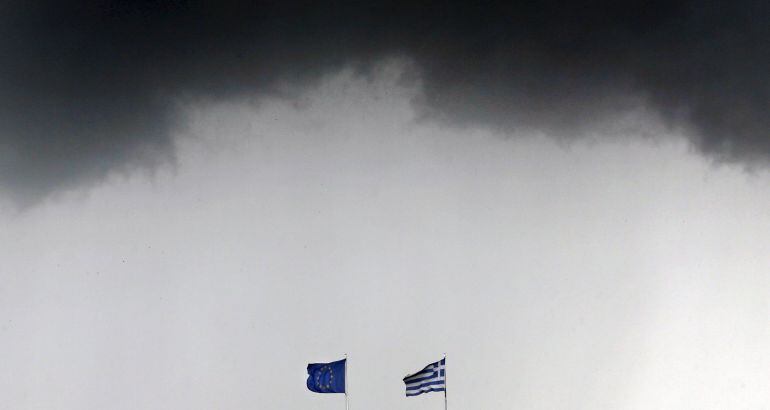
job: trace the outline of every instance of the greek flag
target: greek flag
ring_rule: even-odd
[[[428,365],[417,373],[406,376],[403,380],[406,386],[406,397],[415,396],[429,392],[446,391],[445,358],[439,361]]]

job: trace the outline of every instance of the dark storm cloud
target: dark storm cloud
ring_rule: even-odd
[[[425,112],[456,124],[474,124],[506,130],[535,130],[562,137],[592,132],[592,127],[643,105],[672,124],[688,127],[695,146],[705,154],[725,161],[764,165],[770,158],[770,80],[770,14],[766,2],[593,2],[533,1],[502,5],[475,1],[462,5],[415,1],[402,4],[375,2],[275,2],[268,4],[181,1],[107,2],[4,2],[0,7],[0,190],[33,201],[55,190],[98,179],[111,170],[173,159],[171,132],[177,124],[174,101],[187,98],[222,99],[257,96],[275,92],[277,84],[290,82],[300,88],[332,70],[351,65],[364,69],[386,57],[402,57],[412,60],[424,85],[424,96],[418,103]]]

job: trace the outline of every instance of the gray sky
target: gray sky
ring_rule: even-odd
[[[534,133],[510,134],[475,126],[458,127],[427,119],[414,107],[425,89],[399,80],[399,64],[379,69],[367,80],[347,72],[329,75],[294,100],[191,100],[182,107],[184,126],[174,129],[175,160],[151,169],[116,169],[100,182],[61,190],[34,206],[20,210],[7,198],[0,214],[0,409],[343,409],[342,395],[316,395],[305,389],[305,364],[336,359],[348,352],[351,409],[441,409],[439,393],[405,399],[401,378],[448,353],[449,407],[455,409],[686,409],[763,408],[770,400],[770,350],[768,248],[770,241],[770,176],[765,170],[747,174],[740,166],[717,164],[699,154],[689,139],[636,112],[653,138],[599,137],[566,142]]]
[[[413,103],[421,116],[459,127],[483,127],[507,134],[542,133],[568,141],[602,132],[616,138],[616,121],[642,110],[688,139],[693,150],[718,161],[766,170],[770,160],[770,40],[770,3],[759,1],[706,2],[691,0],[650,0],[569,2],[546,0],[520,2],[420,1],[256,1],[116,1],[6,0],[0,4],[0,190],[20,207],[33,206],[51,195],[87,185],[95,185],[114,172],[158,168],[176,159],[175,140],[186,125],[180,107],[202,99],[223,104],[242,99],[297,98],[325,77],[351,66],[362,75],[371,75],[383,61],[394,58],[409,61],[411,81],[420,81],[423,92]],[[625,124],[640,135],[656,135],[641,124]]]

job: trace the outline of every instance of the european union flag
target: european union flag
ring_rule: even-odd
[[[341,360],[329,363],[318,363],[308,364],[307,369],[308,375],[307,384],[307,388],[311,391],[318,393],[345,393],[346,359]]]

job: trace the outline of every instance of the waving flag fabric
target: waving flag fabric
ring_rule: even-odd
[[[318,393],[345,393],[346,359],[329,363],[316,363],[308,364],[307,369],[308,375],[307,384],[307,388],[311,391]]]
[[[428,365],[417,373],[406,376],[403,380],[406,386],[406,396],[416,396],[423,393],[441,391],[446,391],[445,358],[439,361]]]

